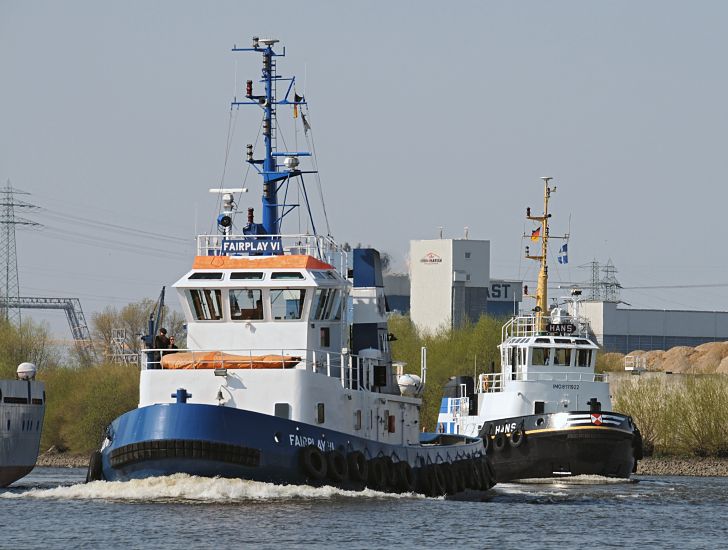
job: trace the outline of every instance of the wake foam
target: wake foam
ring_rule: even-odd
[[[536,478],[516,480],[512,483],[522,484],[551,485],[608,485],[631,484],[638,483],[637,479],[616,478],[597,475],[580,475],[576,476],[567,476],[555,478]]]
[[[300,485],[281,485],[237,479],[217,478],[206,478],[181,474],[120,482],[95,481],[87,483],[43,489],[36,488],[25,491],[0,493],[0,498],[71,499],[99,499],[129,501],[179,501],[212,502],[267,501],[276,500],[352,498],[425,498],[421,495],[409,494],[390,494],[366,489],[362,491],[348,491],[329,486],[315,487]]]

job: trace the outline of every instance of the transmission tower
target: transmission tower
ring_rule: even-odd
[[[603,298],[605,302],[620,302],[620,293],[621,285],[616,277],[617,270],[610,258],[602,269],[604,276],[601,283],[603,290]]]
[[[0,190],[0,255],[0,266],[2,266],[2,277],[0,277],[0,295],[5,298],[2,303],[0,314],[5,321],[20,325],[21,318],[20,309],[14,306],[18,301],[20,293],[19,288],[18,266],[15,234],[16,226],[25,226],[37,228],[42,225],[35,222],[15,215],[15,208],[27,211],[39,210],[38,206],[16,199],[15,195],[29,195],[29,193],[13,188],[8,179],[5,187]]]
[[[585,267],[591,269],[591,281],[583,285],[583,286],[589,289],[588,301],[599,301],[601,297],[600,264],[595,258],[593,261],[579,267]]]

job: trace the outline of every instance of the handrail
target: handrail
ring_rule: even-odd
[[[607,374],[601,373],[567,372],[540,372],[516,373],[515,378],[510,377],[504,377],[503,373],[481,373],[478,377],[477,393],[497,393],[503,391],[506,384],[510,381],[533,382],[605,382],[607,379]]]
[[[501,342],[505,342],[508,338],[553,335],[552,333],[547,333],[538,329],[539,325],[535,314],[531,315],[520,315],[512,318],[502,326],[501,333]],[[589,325],[588,319],[584,317],[571,315],[560,315],[556,316],[542,316],[542,323],[549,324],[572,324],[575,328],[574,332],[562,334],[565,337],[588,337]]]
[[[268,248],[274,242],[276,251],[285,255],[308,255],[330,264],[345,278],[348,265],[347,252],[329,236],[306,234],[274,235],[197,235],[197,256],[240,256],[255,255],[256,246],[265,244]],[[226,251],[223,250],[223,242],[235,243],[235,246]],[[250,247],[247,252],[240,252],[240,242],[243,247]]]
[[[139,355],[139,365],[141,370],[225,370],[229,369],[270,370],[304,370],[338,379],[344,389],[366,391],[371,391],[374,386],[374,373],[375,359],[356,355],[307,349],[234,349],[230,350],[170,349],[143,349]]]

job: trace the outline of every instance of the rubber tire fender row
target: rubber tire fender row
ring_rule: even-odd
[[[330,479],[336,483],[340,483],[346,479],[348,475],[348,463],[346,457],[339,450],[333,450],[326,453],[327,472]]]
[[[443,476],[445,493],[449,495],[454,495],[457,491],[457,483],[454,470],[454,465],[447,463],[441,465]]]
[[[433,496],[443,496],[446,492],[446,483],[443,465],[439,464],[433,464],[431,468],[433,480],[433,488],[434,492]]]
[[[484,467],[484,470],[487,476],[488,484],[486,491],[496,485],[496,475],[491,460],[485,455],[482,459]]]
[[[366,483],[368,474],[368,463],[363,453],[359,451],[352,451],[347,457],[349,477],[353,482]]]
[[[395,474],[396,482],[395,486],[399,492],[414,492],[416,486],[414,473],[408,462],[402,461],[394,464],[393,467]]]
[[[301,467],[305,475],[311,479],[319,481],[325,479],[327,472],[327,461],[322,451],[316,445],[309,445],[301,449],[300,454],[300,459]]]
[[[391,489],[396,488],[398,479],[397,478],[397,473],[395,469],[395,465],[391,458],[392,457],[382,457],[381,459],[385,467],[385,472],[386,486]]]
[[[525,441],[526,435],[525,437],[525,432],[523,428],[519,428],[510,433],[508,440],[510,446],[514,448],[519,448]]]
[[[480,469],[476,460],[478,459],[472,459],[469,466],[471,473],[471,488],[477,490],[481,489],[482,485],[482,478]]]
[[[466,477],[465,470],[461,461],[457,461],[453,466],[454,476],[455,474],[456,486],[457,492],[462,492],[466,487]]]
[[[367,487],[376,490],[382,490],[386,489],[387,475],[386,466],[381,458],[376,458],[369,460],[368,465]]]
[[[90,456],[86,479],[86,483],[94,481],[106,480],[103,473],[102,456],[100,451],[95,451]]]

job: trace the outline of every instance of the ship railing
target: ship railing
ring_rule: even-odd
[[[608,375],[599,373],[565,372],[542,372],[518,373],[518,372],[507,377],[500,373],[484,373],[479,375],[477,393],[495,393],[503,391],[505,385],[509,381],[520,381],[551,382],[567,383],[576,382],[603,382],[607,381]]]
[[[505,342],[508,338],[527,337],[550,334],[554,334],[562,336],[587,337],[589,330],[589,320],[580,316],[566,315],[562,315],[556,316],[541,316],[539,326],[539,320],[536,315],[522,315],[511,318],[502,328],[501,342]]]
[[[470,404],[468,396],[460,396],[462,397],[454,398],[449,400],[449,412],[454,418],[458,418],[464,415],[469,415]]]
[[[256,257],[270,255],[308,255],[331,265],[345,276],[347,268],[347,252],[329,236],[306,234],[276,235],[197,235],[197,256]]]
[[[344,353],[330,352],[307,349],[245,349],[215,350],[183,349],[144,349],[139,357],[141,370],[211,370],[221,372],[231,369],[270,370],[304,370],[338,379],[343,389],[374,391],[378,389],[374,377],[375,368],[380,362],[373,358]],[[390,383],[396,383],[395,376]]]

